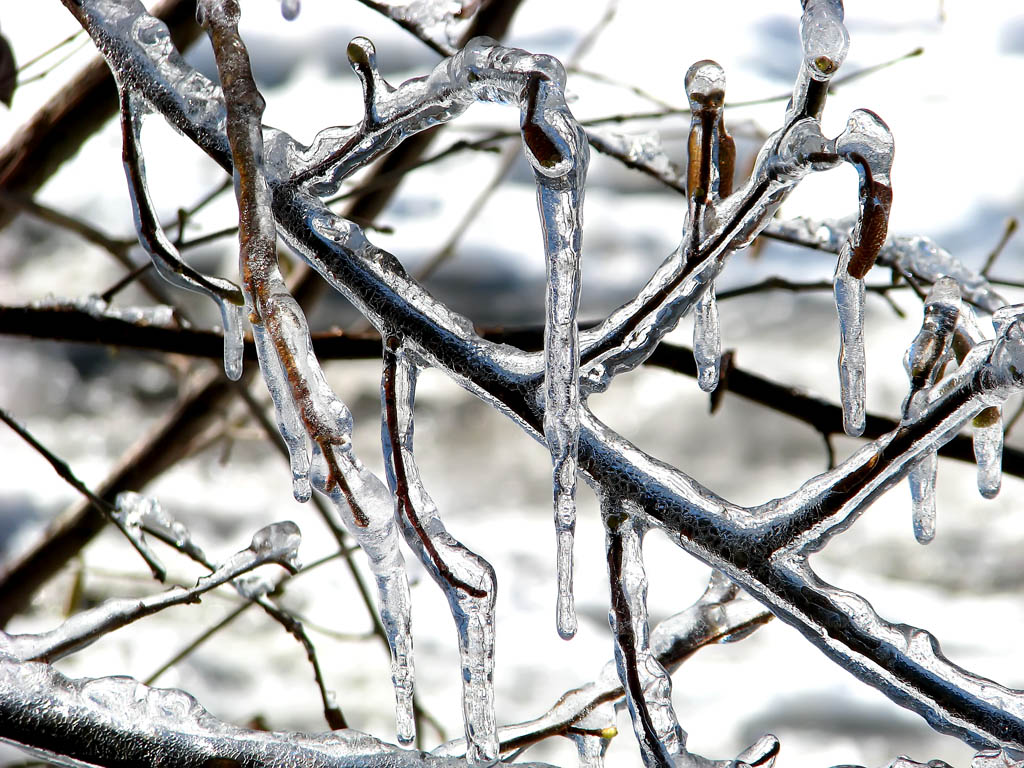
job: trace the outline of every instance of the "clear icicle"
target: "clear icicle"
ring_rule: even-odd
[[[644,530],[639,514],[634,514],[617,500],[606,496],[602,498],[602,512],[606,527],[606,550],[612,596],[609,620],[615,639],[615,661],[645,765],[649,768],[674,764],[674,758],[685,755],[686,734],[678,723],[671,701],[672,682],[670,676],[651,651],[646,601],[647,583],[642,554],[642,537]]]
[[[720,324],[714,283],[712,282],[695,307],[693,342],[695,359],[698,371],[698,384],[704,392],[713,392],[718,385],[721,354]]]
[[[184,262],[177,250],[167,237],[156,216],[148,190],[144,160],[141,149],[141,121],[145,110],[131,97],[121,96],[121,118],[124,168],[127,177],[135,222],[140,241],[161,277],[179,287],[206,295],[215,301],[221,313],[224,341],[224,370],[229,379],[238,380],[242,375],[244,346],[241,311],[244,301],[241,289],[229,281],[200,273]]]
[[[852,249],[848,242],[843,247],[838,261],[834,279],[834,291],[840,327],[840,348],[838,362],[844,431],[850,436],[860,436],[863,432],[866,420],[865,407],[866,389],[865,378],[866,361],[864,345],[863,324],[865,289],[863,281],[850,275],[848,269]]]
[[[253,324],[253,333],[261,372],[274,404],[278,427],[287,448],[292,476],[293,497],[302,504],[309,500],[312,493],[309,478],[310,463],[307,438],[299,411],[290,395],[288,382],[270,338],[262,324]]]
[[[977,465],[978,489],[983,497],[990,499],[997,495],[1001,486],[1001,472],[1004,432],[1000,408],[993,406],[982,411],[973,421],[973,446]]]
[[[567,640],[576,634],[577,626],[572,590],[577,460],[580,423],[579,358],[577,319],[580,296],[580,257],[582,245],[582,205],[588,158],[586,135],[571,117],[562,94],[566,74],[558,64],[546,78],[536,74],[528,81],[521,117],[524,148],[537,182],[537,198],[545,252],[547,279],[545,331],[544,335],[545,399],[544,430],[553,465],[554,516],[556,532],[557,594],[556,621],[558,633]]]
[[[961,308],[960,288],[952,278],[942,278],[933,285],[926,299],[923,310],[924,316],[921,329],[909,347],[904,359],[904,366],[910,380],[910,389],[903,407],[904,419],[917,419],[927,403],[927,391],[938,379],[950,356]],[[936,453],[932,451],[922,456],[913,466],[908,475],[912,504],[912,519],[915,538],[922,544],[929,543],[935,536],[936,505],[935,490],[938,463]]]
[[[980,412],[972,421],[973,433],[973,445],[977,468],[977,481],[980,494],[985,498],[993,498],[998,494],[1001,484],[1001,470],[1004,434],[1001,406],[992,406]],[[976,345],[985,341],[986,337],[971,306],[965,303],[961,307],[953,342],[953,346],[958,362],[962,362],[970,350]],[[965,298],[970,298],[969,294],[965,294]]]
[[[936,502],[935,491],[938,461],[936,452],[929,452],[914,464],[908,475],[912,504],[912,522],[915,539],[922,544],[930,543],[934,538],[936,527]]]
[[[396,512],[407,543],[417,552],[428,571],[447,597],[458,634],[463,686],[462,695],[468,760],[474,764],[495,762],[499,756],[493,685],[494,664],[496,579],[493,569],[488,562],[465,547],[448,532],[420,477],[413,453],[414,409],[417,369],[407,357],[404,348],[385,348],[383,392],[385,423],[382,433],[388,479],[395,492],[398,508]]]
[[[392,496],[382,481],[365,467],[350,451],[337,450],[329,446],[332,456],[326,457],[318,444],[314,444],[314,455],[311,475],[314,486],[330,497],[348,530],[354,536],[367,557],[377,585],[379,613],[392,654],[392,676],[396,698],[396,730],[399,740],[406,744],[411,743],[415,736],[412,702],[414,687],[413,647],[411,632],[411,604],[405,565],[398,543]],[[342,477],[333,477],[334,466]]]
[[[840,252],[834,280],[834,290],[840,325],[839,373],[845,432],[852,436],[862,435],[865,426],[866,366],[863,332],[865,290],[863,279],[873,265],[886,238],[892,195],[889,175],[894,155],[894,144],[890,130],[878,116],[867,110],[855,110],[848,119],[846,129],[834,140],[835,153],[857,169],[859,178],[859,213],[856,225]],[[809,0],[805,8],[805,16],[809,15],[812,5],[826,8],[841,28],[842,6],[838,0]]]

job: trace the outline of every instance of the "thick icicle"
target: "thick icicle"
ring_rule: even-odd
[[[462,693],[468,759],[473,763],[491,763],[499,758],[493,691],[496,581],[493,569],[486,560],[466,548],[448,532],[419,475],[413,452],[414,410],[417,369],[395,337],[385,343],[382,383],[383,414],[382,439],[389,482],[394,491],[397,508],[395,512],[407,542],[418,554],[428,571],[446,595],[458,632],[463,686]]]
[[[904,363],[910,382],[910,390],[903,406],[904,419],[911,420],[919,417],[925,406],[928,389],[938,380],[950,356],[961,307],[960,291],[956,282],[950,278],[943,278],[934,284],[925,301],[922,327],[905,354]],[[934,539],[936,511],[935,487],[938,462],[936,453],[932,451],[920,458],[911,469],[908,476],[912,502],[912,515],[915,538],[923,545]]]
[[[537,198],[544,244],[547,279],[544,343],[544,430],[553,465],[554,514],[556,534],[557,594],[556,619],[558,633],[566,640],[574,636],[577,628],[572,588],[580,397],[577,317],[580,295],[580,257],[582,245],[582,205],[588,158],[587,137],[569,113],[562,92],[566,75],[559,64],[544,75],[534,74],[528,82],[521,117],[521,129],[526,155],[532,166],[537,184]]]
[[[230,281],[202,274],[185,263],[176,249],[167,237],[155,214],[148,190],[144,160],[141,149],[141,122],[144,111],[126,91],[121,94],[121,121],[123,144],[123,163],[128,182],[137,232],[140,240],[158,273],[167,281],[179,287],[206,295],[215,301],[221,313],[224,341],[224,369],[228,379],[237,380],[241,377],[244,345],[241,314],[244,298],[241,289]]]
[[[671,701],[672,681],[667,672],[651,652],[646,601],[647,583],[642,554],[642,538],[645,526],[640,517],[614,498],[605,495],[602,499],[602,513],[606,528],[606,552],[611,592],[609,620],[615,639],[615,659],[645,766],[649,768],[664,768],[675,764],[674,758],[685,754],[686,735],[677,720]]]
[[[261,372],[274,404],[279,431],[287,448],[292,476],[293,497],[301,503],[308,501],[312,493],[309,478],[310,462],[308,450],[308,440],[299,410],[290,395],[289,382],[270,338],[262,324],[254,324],[253,333]]]

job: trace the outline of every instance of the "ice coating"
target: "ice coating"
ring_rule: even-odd
[[[195,544],[187,527],[172,517],[155,498],[133,492],[127,491],[118,494],[115,500],[115,514],[119,515],[128,529],[136,533],[139,539],[144,542],[143,531],[148,532],[169,544],[198,562],[203,562],[207,559],[201,548]]]
[[[462,684],[462,697],[468,760],[474,764],[494,762],[499,756],[494,701],[493,676],[494,672],[496,579],[493,569],[487,561],[464,546],[449,533],[420,477],[413,452],[414,410],[417,368],[397,339],[390,337],[385,346],[382,391],[384,419],[382,438],[389,481],[396,495],[396,514],[407,542],[416,552],[432,577],[446,595],[458,633]]]
[[[38,634],[12,635],[0,633],[0,653],[12,656],[22,661],[54,661],[82,649],[106,634],[168,607],[197,601],[202,594],[260,566],[275,563],[293,571],[298,569],[297,550],[302,539],[297,526],[291,522],[281,522],[267,526],[255,534],[249,547],[233,555],[212,573],[199,579],[195,587],[189,589],[178,586],[146,598],[116,598],[105,601],[95,608],[77,613],[54,630]]]
[[[844,13],[842,0],[804,0],[800,28],[800,34],[804,56],[804,68],[815,80],[828,80],[842,64],[845,59],[849,45],[849,35],[843,23]]]
[[[642,536],[645,525],[614,499],[607,497],[601,499],[606,529],[606,551],[611,589],[609,620],[615,640],[615,659],[644,763],[651,768],[674,764],[674,758],[685,753],[686,735],[678,723],[671,701],[672,681],[667,672],[651,652],[646,602],[647,583],[642,554]]]
[[[71,309],[84,312],[97,319],[114,319],[142,326],[168,326],[173,322],[174,312],[172,307],[164,305],[148,307],[113,307],[99,295],[90,295],[83,297],[65,298],[48,294],[42,298],[33,301],[29,306],[39,309]]]
[[[910,382],[910,389],[903,407],[905,418],[918,418],[927,402],[925,390],[933,385],[941,375],[950,354],[961,308],[961,299],[958,285],[950,278],[942,278],[934,284],[925,301],[922,327],[905,354],[904,363]],[[936,452],[930,452],[917,461],[908,474],[912,503],[912,516],[915,538],[923,545],[934,539],[936,511],[935,486],[938,462]]]
[[[201,274],[186,264],[166,235],[156,216],[148,190],[144,160],[141,148],[141,126],[142,114],[146,109],[138,106],[138,100],[126,93],[121,94],[121,122],[123,145],[123,162],[129,188],[136,228],[140,240],[158,273],[173,285],[206,295],[215,301],[221,314],[224,340],[223,370],[229,379],[237,380],[241,377],[244,346],[240,307],[244,302],[241,290],[230,281]]]

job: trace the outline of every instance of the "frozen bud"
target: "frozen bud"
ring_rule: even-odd
[[[845,59],[849,45],[849,37],[843,21],[844,16],[842,0],[804,0],[804,12],[801,19],[800,32],[804,55],[804,67],[813,79],[821,81],[829,80],[839,68]]]

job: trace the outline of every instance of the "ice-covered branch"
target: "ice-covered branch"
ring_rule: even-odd
[[[21,662],[0,652],[0,721],[5,724],[0,738],[65,766],[130,765],[141,768],[217,766],[227,768],[273,765],[282,768],[302,768],[315,765],[330,768],[456,768],[465,762],[394,747],[360,731],[344,730],[321,734],[289,733],[248,730],[217,719],[188,694],[180,690],[150,688],[128,677],[70,679],[45,663]]]
[[[153,596],[137,599],[110,599],[95,608],[75,614],[56,629],[41,634],[19,635],[0,634],[0,652],[23,661],[53,661],[83,648],[109,632],[174,605],[198,602],[201,595],[256,568],[269,563],[277,564],[294,572],[298,570],[297,550],[301,539],[297,526],[290,522],[280,522],[263,528],[254,535],[249,546],[232,556],[212,573],[199,579],[194,588],[175,587]]]
[[[941,656],[926,635],[884,623],[862,599],[822,584],[806,566],[806,554],[852,523],[866,506],[905,475],[914,460],[951,438],[969,419],[1024,387],[1018,373],[1024,338],[1019,320],[1007,318],[995,342],[978,342],[955,373],[936,384],[922,413],[868,446],[835,470],[810,481],[794,495],[751,509],[728,503],[686,475],[644,454],[580,407],[579,466],[590,482],[633,513],[639,526],[661,526],[686,550],[721,570],[862,679],[926,717],[936,727],[978,744],[1024,748],[1024,695],[967,674]],[[478,41],[424,78],[392,91],[377,76],[365,46],[354,56],[364,82],[368,110],[362,130],[323,137],[322,145],[296,161],[277,151],[292,144],[280,133],[273,138],[262,172],[257,151],[234,152],[239,175],[266,173],[249,200],[260,213],[252,231],[268,229],[270,209],[287,243],[387,336],[396,336],[419,364],[435,366],[518,422],[536,438],[545,433],[543,356],[484,342],[466,319],[454,314],[408,277],[396,258],[372,245],[357,226],[329,212],[313,193],[414,130],[455,113],[469,97],[513,102],[529,113],[531,78],[551,75],[549,59],[539,70],[533,57]],[[750,180],[718,206],[718,222],[693,249],[684,241],[637,297],[580,340],[589,387],[604,387],[614,373],[634,367],[651,355],[658,341],[703,294],[728,257],[764,229],[782,199],[808,173],[833,167],[845,157],[880,178],[889,170],[879,149],[879,163],[858,161],[849,150],[864,120],[872,137],[877,133],[867,112],[853,113],[857,128],[830,142],[817,125],[828,77],[845,52],[839,2],[806,1],[805,63],[786,122],[761,151]],[[288,301],[264,285],[251,293],[258,323],[271,325],[271,342],[260,356],[279,366],[267,375],[272,391],[288,392],[289,422],[302,427],[314,446],[313,478],[352,518],[354,532],[374,527],[365,506],[393,525],[391,496],[345,447],[348,430],[343,405],[318,386],[299,393],[296,382],[320,383],[307,332]],[[170,54],[159,30],[133,0],[111,6],[110,0],[65,1],[95,37],[124,82],[137,82],[142,97],[227,168],[224,110],[219,92]],[[878,188],[863,175],[860,224],[849,245],[845,273],[857,280],[878,238],[877,211],[884,207]],[[571,157],[558,123],[541,126],[524,113],[524,142],[541,168],[563,170]],[[663,718],[641,729],[652,739],[671,738],[671,721]],[[380,563],[396,552],[368,535],[361,542]],[[242,130],[254,146],[262,131],[251,113]],[[346,136],[361,136],[361,131],[377,135],[369,145],[345,147]],[[643,684],[632,686],[633,701],[662,701],[648,696]],[[630,625],[640,612],[628,598]],[[462,77],[465,91],[447,87]]]

